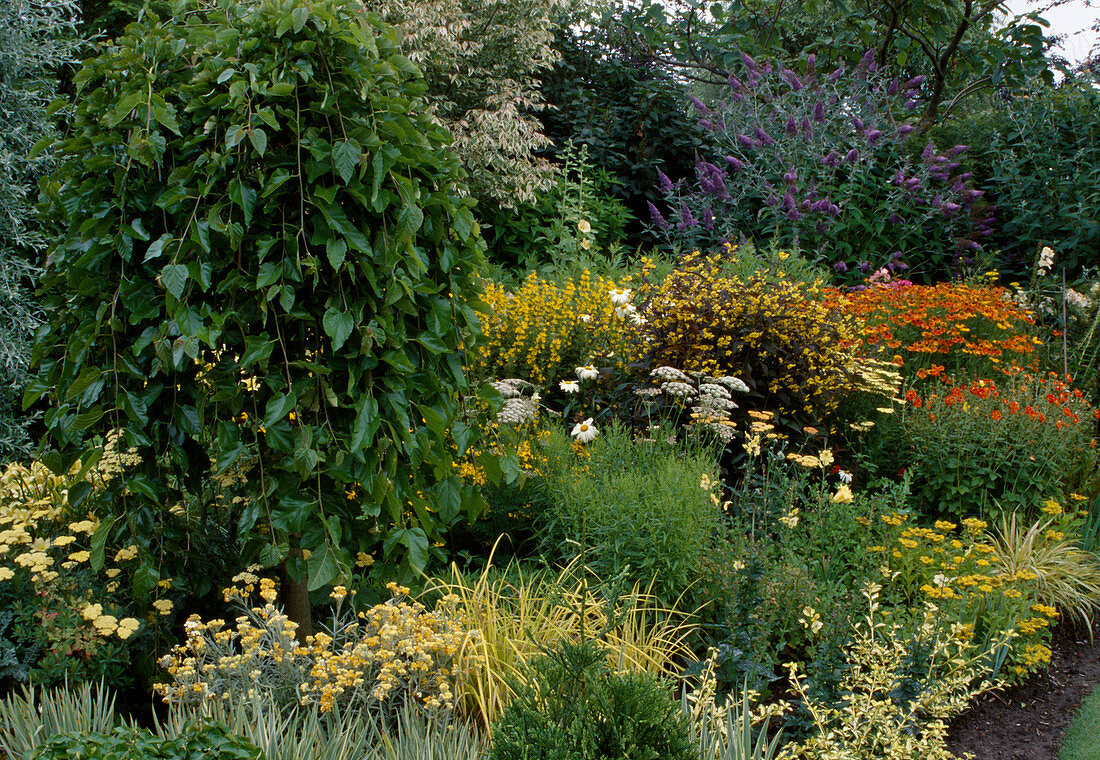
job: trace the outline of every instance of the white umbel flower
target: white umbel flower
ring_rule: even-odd
[[[579,443],[587,443],[593,440],[600,433],[593,423],[593,418],[589,418],[581,422],[576,424],[571,432],[572,437]]]

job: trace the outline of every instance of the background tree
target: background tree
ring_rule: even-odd
[[[58,69],[72,60],[79,43],[76,33],[77,9],[75,0],[9,0],[0,7],[0,456],[8,458],[26,450],[29,442],[26,433],[30,417],[22,413],[19,402],[26,382],[31,337],[41,322],[41,311],[31,295],[47,235],[33,208],[37,179],[50,164],[49,152],[32,152],[37,142],[53,133],[47,107],[56,94]]]

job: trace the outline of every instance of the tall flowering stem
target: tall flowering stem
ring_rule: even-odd
[[[656,227],[680,250],[707,249],[743,238],[774,238],[779,246],[795,246],[813,253],[843,274],[861,261],[882,267],[901,250],[918,266],[920,276],[938,276],[970,265],[992,220],[975,205],[982,193],[972,188],[969,174],[960,172],[959,156],[968,148],[959,145],[941,153],[931,142],[923,149],[912,141],[917,130],[905,120],[915,107],[920,77],[902,83],[877,73],[869,56],[856,69],[827,71],[810,56],[796,71],[772,61],[761,64],[744,55],[741,71],[735,72],[718,102],[696,105],[702,125],[710,137],[710,153],[697,162],[695,184],[662,182],[668,210],[654,216]]]

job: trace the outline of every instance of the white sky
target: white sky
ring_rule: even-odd
[[[1040,15],[1051,24],[1046,34],[1066,35],[1059,49],[1062,55],[1072,63],[1077,63],[1087,57],[1089,53],[1098,43],[1098,33],[1091,28],[1100,18],[1100,0],[1074,0],[1054,8],[1050,8],[1050,0],[1007,0],[1006,4],[1012,12],[1018,14],[1037,9],[1041,11]]]

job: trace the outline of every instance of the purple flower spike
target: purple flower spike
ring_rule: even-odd
[[[712,231],[714,227],[714,214],[709,206],[704,209],[703,216],[703,226],[705,230]]]
[[[747,53],[741,52],[740,57],[744,65],[751,71],[755,71],[758,67],[756,63]]]
[[[862,57],[859,65],[863,67],[867,67],[872,65],[874,63],[875,53],[876,52],[874,48],[869,48]]]
[[[673,185],[668,176],[662,171],[659,169],[657,170],[658,176],[658,185],[661,192],[666,195],[672,191]]]
[[[814,105],[813,116],[814,120],[819,123],[823,122],[825,118],[824,105],[820,100]]]
[[[892,96],[897,95],[899,88],[898,80],[892,78],[887,87],[887,93]]]
[[[902,169],[898,168],[895,172],[893,176],[892,181],[897,185],[903,185],[906,179],[905,175]]]
[[[902,261],[896,262],[896,268],[900,271],[904,271],[909,268],[908,264]]]
[[[746,167],[746,164],[737,158],[732,156],[726,156],[725,160],[735,172],[743,171]]]
[[[698,223],[693,216],[689,208],[685,204],[681,206],[680,215],[680,221],[676,228],[682,231],[697,226]]]
[[[864,273],[868,272],[872,269],[870,262],[866,261],[862,261],[858,266],[859,270]]]
[[[850,163],[855,163],[859,158],[859,151],[853,148],[846,155],[846,160]]]
[[[904,89],[909,90],[917,88],[925,79],[925,75],[919,75],[907,81],[904,86]]]
[[[838,273],[845,273],[848,268],[845,262],[842,260],[837,262],[833,266],[834,270]]]
[[[835,204],[830,203],[827,211],[830,215],[834,217],[839,216],[841,210],[839,206]]]
[[[930,141],[921,154],[921,158],[926,162],[931,162],[935,156],[935,147]]]
[[[947,151],[947,156],[952,157],[956,157],[968,151],[969,147],[968,145],[956,145]]]
[[[913,99],[909,99],[906,103],[906,109],[912,110],[916,108],[919,104],[918,100]]]
[[[834,152],[830,152],[821,158],[821,162],[826,166],[833,167],[837,166],[838,162],[837,156]]]
[[[760,147],[760,143],[756,140],[744,134],[737,134],[736,138],[739,144],[743,147],[749,149]]]
[[[730,87],[734,92],[738,92],[743,89],[743,85],[736,77],[731,74],[728,78],[728,83]]]
[[[801,124],[801,128],[803,132],[807,138],[812,140],[814,135],[813,128],[808,118],[803,117]]]
[[[865,138],[869,144],[875,145],[881,137],[883,133],[879,130],[870,130],[865,134]]]
[[[776,141],[766,132],[758,126],[754,126],[753,130],[756,137],[763,145],[772,146]]]
[[[816,55],[812,53],[807,58],[806,74],[812,74],[816,68]]]
[[[773,69],[772,60],[768,58],[765,62],[764,66],[760,69],[761,73],[766,75],[772,73]]]
[[[895,213],[891,213],[887,218],[888,223],[895,225],[902,221],[900,216]]]
[[[793,117],[787,119],[785,130],[787,134],[792,136],[797,134],[798,129],[798,125]]]
[[[660,212],[652,202],[647,201],[647,206],[648,206],[652,221],[656,224],[658,228],[663,230],[668,228],[668,224]]]
[[[861,119],[857,117],[852,117],[852,123],[856,130],[860,132],[864,131],[865,127],[864,123]]]
[[[689,96],[689,98],[696,110],[703,115],[709,115],[711,111],[701,100],[694,96]]]
[[[801,81],[795,73],[788,69],[783,69],[781,75],[795,93],[803,89],[803,85]]]
[[[707,119],[700,119],[699,122],[700,127],[709,132],[713,132],[717,131],[717,126],[711,121]]]
[[[827,78],[829,83],[835,83],[840,77],[844,71],[844,67],[838,67]]]
[[[789,185],[794,185],[797,181],[797,172],[794,168],[790,168],[784,175],[784,181]]]
[[[897,129],[897,135],[903,137],[908,135],[914,131],[914,126],[907,124],[905,124]]]

